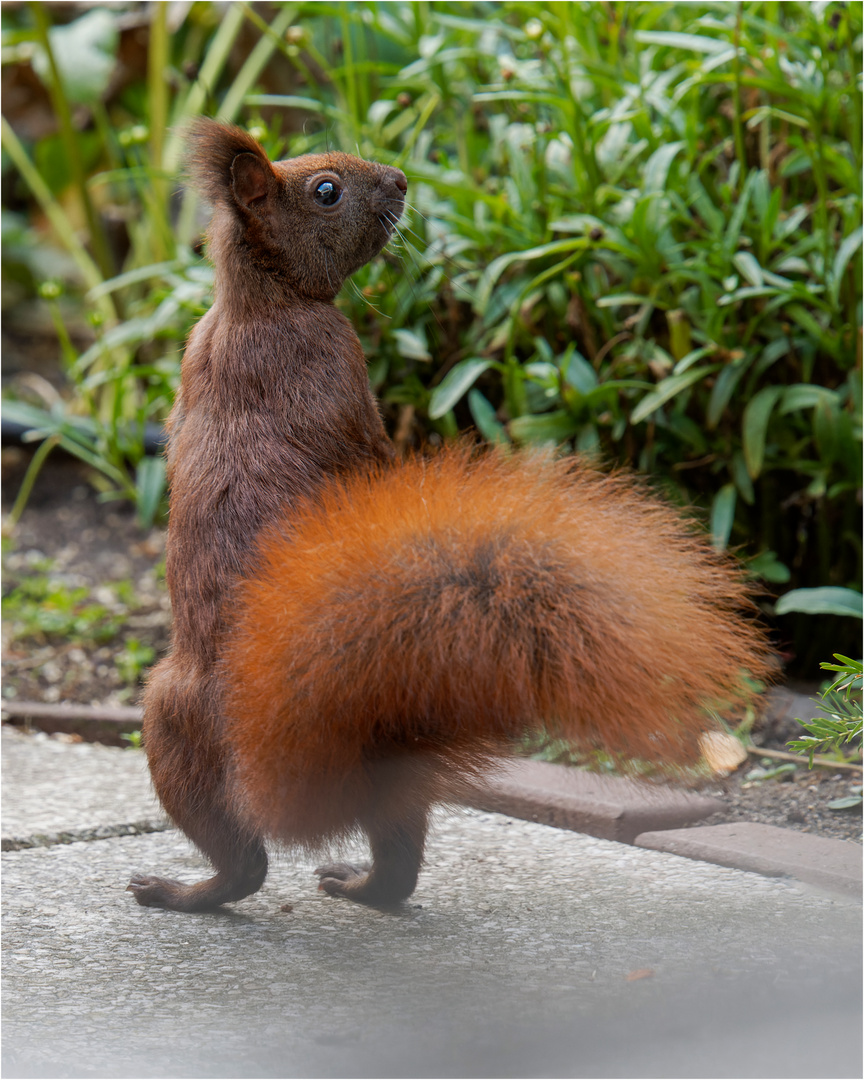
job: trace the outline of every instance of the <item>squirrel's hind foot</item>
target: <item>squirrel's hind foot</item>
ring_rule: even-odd
[[[188,894],[195,888],[175,880],[146,875],[134,875],[125,889],[133,894],[136,900],[141,906],[162,908],[172,910],[192,910],[183,902],[191,899]]]
[[[397,878],[388,880],[381,875],[374,873],[368,864],[333,863],[322,866],[315,870],[315,874],[319,876],[319,890],[335,897],[341,897],[376,907],[392,907],[408,897],[413,890],[415,881],[408,882]]]
[[[193,885],[187,885],[174,880],[145,875],[134,875],[125,889],[133,894],[139,905],[183,912],[204,912],[216,910],[223,904],[240,900],[259,890],[267,874],[267,858],[262,847],[244,866],[233,868],[232,872],[221,872],[206,880]]]

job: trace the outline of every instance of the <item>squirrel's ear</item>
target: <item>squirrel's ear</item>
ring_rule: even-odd
[[[246,132],[239,128],[221,124],[207,118],[199,118],[188,129],[187,150],[187,166],[192,182],[211,202],[233,204],[249,209],[271,190],[276,178],[272,167],[262,147]]]
[[[263,162],[256,154],[242,153],[235,158],[231,166],[232,187],[235,199],[242,206],[248,209],[252,209],[271,193],[274,183],[274,176],[269,162]]]

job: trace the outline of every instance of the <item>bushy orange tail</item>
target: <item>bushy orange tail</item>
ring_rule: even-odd
[[[434,785],[434,778],[472,769],[514,739],[542,727],[558,737],[625,757],[677,762],[694,758],[698,736],[709,726],[702,706],[746,697],[742,675],[763,676],[769,656],[761,631],[741,612],[751,606],[739,570],[715,552],[677,512],[642,492],[630,477],[602,475],[569,459],[489,454],[476,460],[463,448],[335,482],[315,501],[263,537],[257,575],[240,587],[224,660],[229,687],[227,734],[244,811],[262,831],[289,841],[312,844],[352,827],[359,807],[374,797],[370,777],[372,763],[417,760],[417,785]]]

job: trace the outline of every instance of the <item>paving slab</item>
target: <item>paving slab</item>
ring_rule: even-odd
[[[204,863],[175,832],[116,838],[4,853],[4,1077],[131,1077],[682,1076],[838,1077],[860,1075],[859,912],[849,901],[803,891],[790,883],[477,811],[437,814],[420,889],[395,915],[364,908],[318,894],[309,858],[280,856],[262,891],[221,914],[190,916],[139,908],[123,888],[132,871],[164,871],[191,880],[205,872]],[[800,1001],[807,1000],[808,1023],[800,1024]]]
[[[368,909],[317,893],[313,857],[278,853],[262,891],[220,913],[192,916],[140,908],[124,890],[130,875],[143,870],[194,881],[208,873],[205,862],[176,831],[129,834],[3,852],[4,1077],[715,1077],[857,1077],[861,1075],[860,909],[851,899],[779,880],[496,814],[468,810],[436,813],[424,871],[416,894],[394,914]],[[19,833],[78,822],[131,821],[146,809],[142,754],[108,748],[106,756],[52,740],[36,740],[27,751],[13,741],[3,789]],[[363,857],[363,846],[347,845],[344,857]],[[43,787],[27,793],[22,774]]]
[[[524,760],[502,760],[496,771],[481,785],[477,784],[469,798],[470,805],[483,810],[500,812],[516,817],[625,843],[632,843],[639,834],[660,829],[674,829],[709,816],[724,808],[723,803],[713,798],[662,786],[615,777],[605,777],[558,764]]]
[[[855,896],[862,896],[862,848],[851,842],[813,836],[801,832],[758,823],[735,823],[642,833],[634,840],[638,846],[776,877],[788,877],[827,889],[840,891]]]

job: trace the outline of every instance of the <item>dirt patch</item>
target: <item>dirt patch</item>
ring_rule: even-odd
[[[769,772],[777,765],[777,761],[755,757],[726,779],[710,783],[700,790],[705,794],[712,795],[726,803],[724,810],[698,822],[699,826],[720,824],[736,821],[756,822],[799,830],[806,833],[861,843],[862,821],[861,804],[854,808],[832,809],[828,804],[861,793],[861,773],[853,774],[848,771],[819,768],[808,770],[806,760],[792,771],[767,779],[747,779],[760,770]]]
[[[17,527],[4,540],[3,569],[3,698],[55,703],[62,701],[91,705],[129,705],[137,701],[144,672],[169,646],[171,615],[164,579],[164,534],[161,529],[141,530],[128,504],[100,502],[82,465],[58,455],[42,472]],[[15,496],[25,462],[22,451],[3,449],[3,512]]]
[[[169,648],[170,608],[163,580],[164,532],[158,529],[142,531],[128,505],[99,502],[82,466],[59,456],[45,468],[4,553],[4,698],[92,705],[127,705],[136,703],[145,669]],[[861,807],[833,810],[828,805],[861,791],[861,771],[818,768],[809,771],[805,759],[793,764],[753,755],[729,777],[711,781],[700,789],[722,800],[726,809],[699,824],[716,824],[739,820],[760,822],[839,839],[861,841]],[[818,688],[796,686],[775,697],[753,728],[753,740],[767,750],[785,751],[787,741],[802,734],[794,718],[819,714],[809,695]],[[4,450],[4,510],[15,495],[28,456],[22,450]],[[35,598],[30,608],[25,602],[28,587]],[[50,619],[52,603],[57,617],[54,625]],[[42,596],[44,613],[35,611]]]

